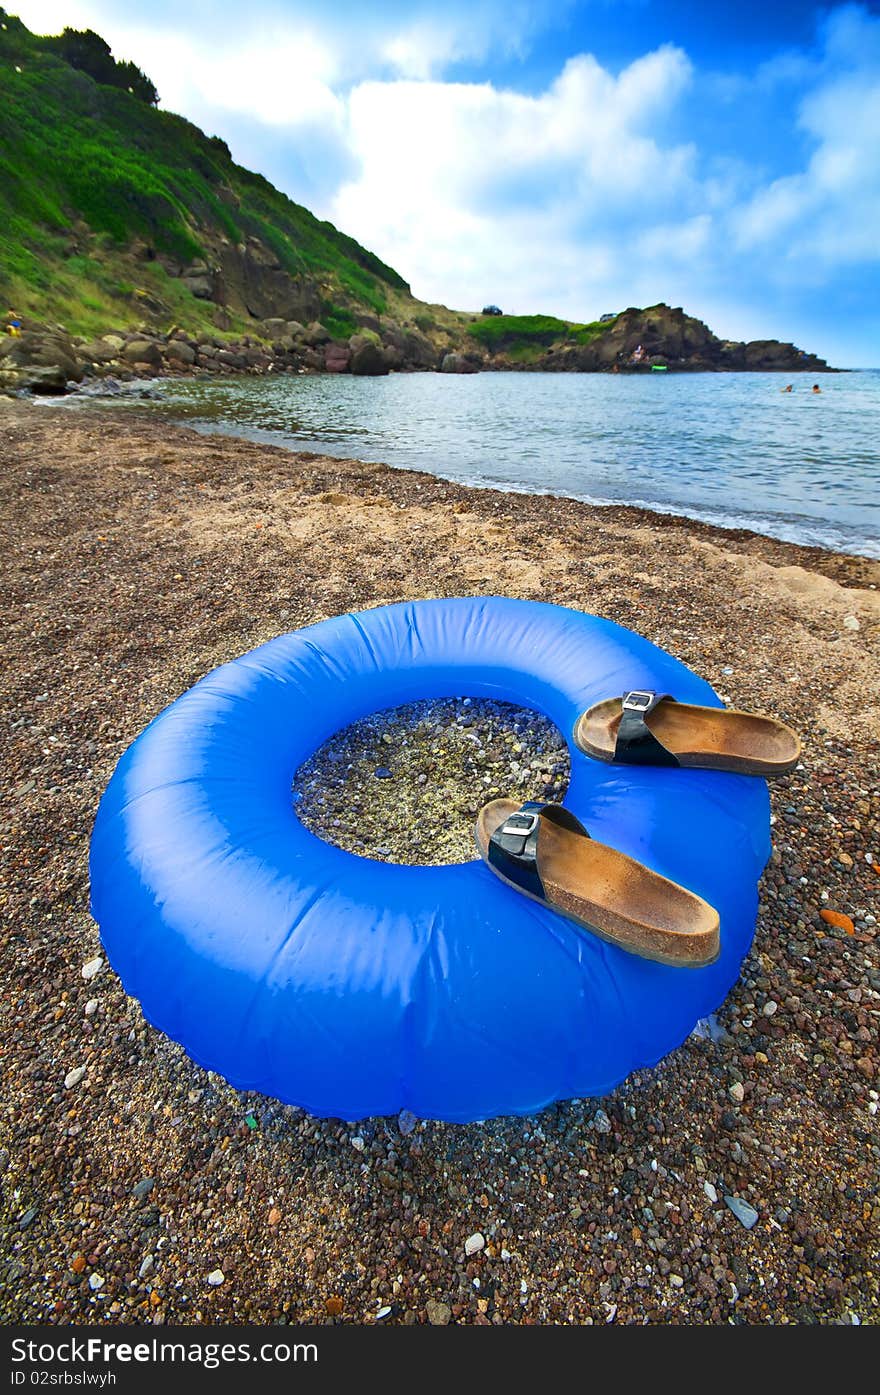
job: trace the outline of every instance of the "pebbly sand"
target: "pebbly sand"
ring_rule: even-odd
[[[880,1315],[877,1103],[880,960],[877,953],[880,564],[637,511],[469,489],[423,475],[198,434],[144,415],[0,401],[4,543],[2,1032],[0,1320],[9,1323],[181,1323],[876,1324]],[[88,909],[87,848],[96,804],[119,755],[150,719],[209,669],[280,633],[347,610],[410,598],[472,593],[548,599],[607,616],[640,631],[702,673],[732,705],[771,711],[804,734],[803,766],[772,786],[775,850],[764,880],[755,944],[709,1035],[695,1035],[651,1071],[639,1071],[605,1098],[566,1102],[535,1117],[456,1126],[398,1118],[324,1122],[255,1094],[240,1095],[149,1026],[104,963],[93,978],[82,973],[101,949]],[[344,842],[345,785],[337,766],[376,803],[371,852],[408,859],[408,828],[392,817],[391,785],[421,806],[453,792],[459,823],[444,857],[465,856],[472,809],[495,784],[538,798],[565,788],[566,756],[555,732],[526,714],[463,710],[407,713],[341,735],[300,774],[311,825]],[[438,721],[450,732],[450,763],[440,780],[423,758]],[[397,758],[393,781],[374,778],[383,749]],[[464,1242],[479,1232],[485,1247],[467,1255]]]

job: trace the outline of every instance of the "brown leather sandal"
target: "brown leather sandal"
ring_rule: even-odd
[[[572,738],[580,750],[597,759],[616,763],[678,767],[698,767],[764,776],[786,773],[795,767],[801,754],[801,740],[791,728],[769,716],[731,709],[706,707],[680,703],[670,696],[647,690],[635,690],[591,706],[577,721]]]
[[[482,857],[493,872],[515,890],[547,906],[587,930],[633,954],[665,964],[693,968],[703,967],[717,960],[720,949],[718,912],[700,897],[613,848],[594,841],[578,819],[561,805],[496,799],[480,810],[475,827],[475,842]]]

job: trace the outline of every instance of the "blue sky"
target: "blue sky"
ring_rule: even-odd
[[[723,7],[700,0],[462,0],[368,3],[261,0],[240,3],[155,0],[146,8],[109,0],[6,0],[36,33],[91,26],[106,36],[118,57],[135,59],[156,82],[164,105],[227,140],[235,157],[384,257],[406,277],[419,297],[468,310],[492,300],[511,313],[545,312],[584,321],[610,310],[664,300],[704,319],[722,338],[787,338],[841,366],[880,366],[880,2],[815,4],[808,0],[743,0]]]

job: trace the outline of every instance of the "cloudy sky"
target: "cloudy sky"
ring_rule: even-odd
[[[622,307],[666,301],[704,319],[722,338],[787,338],[841,366],[880,366],[880,0],[821,4],[808,0],[741,0],[723,7],[700,0],[390,0],[380,4],[317,0],[186,0],[155,0],[147,7],[116,0],[5,0],[36,33],[92,26],[105,36],[119,58],[133,58],[157,84],[162,104],[228,141],[234,157],[378,253],[409,280],[417,297],[468,310],[493,300],[510,313],[545,312],[582,321]]]

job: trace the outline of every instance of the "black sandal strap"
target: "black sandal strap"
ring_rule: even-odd
[[[637,765],[651,765],[678,767],[681,762],[657,739],[644,720],[662,701],[676,701],[670,695],[648,690],[633,690],[623,695],[622,713],[618,729],[614,754],[615,761]]]
[[[510,815],[493,833],[488,843],[488,861],[506,879],[541,900],[547,900],[537,865],[540,826],[542,817],[561,827],[589,838],[589,833],[575,816],[561,805],[528,801],[523,804],[518,812]]]

